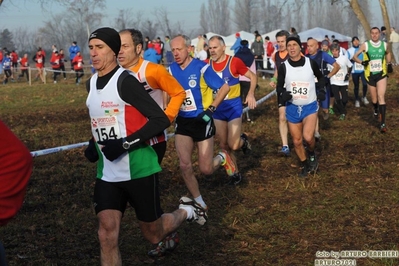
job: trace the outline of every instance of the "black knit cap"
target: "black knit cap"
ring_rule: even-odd
[[[303,46],[302,45],[299,38],[294,36],[289,36],[286,40],[286,44],[287,46],[290,41],[294,41],[298,43],[299,47]]]
[[[121,41],[119,33],[114,29],[108,27],[104,27],[98,29],[91,33],[90,38],[89,36],[89,41],[92,39],[99,39],[101,40],[108,45],[115,54],[117,56],[120,50],[121,46]]]

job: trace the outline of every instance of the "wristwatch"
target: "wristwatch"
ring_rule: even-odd
[[[208,108],[210,111],[215,112],[216,108],[215,106],[210,105]]]
[[[129,142],[125,139],[127,138],[122,138],[122,147],[127,150],[129,149],[131,145],[139,141],[141,139],[137,139],[131,142]]]

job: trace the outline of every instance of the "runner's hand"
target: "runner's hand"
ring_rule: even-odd
[[[127,150],[123,148],[122,143],[122,139],[108,139],[110,140],[99,141],[98,144],[103,145],[104,145],[101,150],[106,158],[110,161],[113,161],[120,157],[123,153],[127,152]]]
[[[365,60],[360,63],[365,67],[368,66],[369,62],[369,60]]]
[[[292,99],[292,95],[290,91],[285,91],[280,94],[281,98],[284,102],[286,102]]]
[[[89,140],[89,144],[87,148],[85,149],[84,154],[87,159],[91,162],[93,163],[97,161],[99,158],[99,156],[94,142],[94,138],[92,138]]]
[[[207,109],[198,115],[196,119],[199,121],[204,123],[208,123],[209,121],[213,119],[213,113],[209,108]]]
[[[388,65],[387,69],[388,73],[392,73],[393,72],[393,68],[391,63],[388,63]]]

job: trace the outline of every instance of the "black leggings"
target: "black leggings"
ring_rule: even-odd
[[[355,100],[359,100],[359,86],[360,84],[359,79],[361,79],[362,83],[362,92],[363,97],[366,97],[367,91],[367,85],[366,80],[364,74],[364,72],[360,73],[352,73],[352,79],[354,86],[354,92]]]
[[[339,113],[342,114],[346,114],[346,107],[345,107],[348,101],[348,87],[347,85],[341,86],[335,85],[331,85],[331,89],[333,93],[336,105]]]

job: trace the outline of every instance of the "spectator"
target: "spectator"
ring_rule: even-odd
[[[148,48],[144,53],[144,59],[154,63],[158,64],[160,59],[160,55],[158,54],[154,48],[154,44],[152,43],[148,43]]]
[[[72,63],[72,62],[74,58],[77,54],[79,51],[80,53],[80,47],[78,46],[76,41],[73,41],[72,44],[69,49],[70,59],[71,64],[71,68],[74,69],[74,67]]]
[[[269,36],[267,36],[265,37],[264,48],[265,52],[267,59],[266,57],[267,66],[267,70],[272,70],[271,59],[271,57],[275,50],[273,45],[271,41],[270,40]]]
[[[169,36],[165,36],[165,46],[164,44],[165,53],[166,63],[166,67],[169,67],[171,63],[175,62],[174,61],[173,55],[171,51],[170,42],[170,38]]]
[[[381,27],[380,40],[387,42],[386,35],[386,27],[384,26]]]
[[[3,61],[4,75],[3,84],[7,84],[10,77],[12,77],[12,62],[10,53],[7,53]]]
[[[241,42],[242,40],[239,32],[238,31],[235,35],[236,40],[235,41],[232,47],[230,47],[230,50],[233,50],[235,55],[239,50],[240,50],[242,46],[241,47]]]
[[[399,35],[394,27],[391,27],[390,41],[392,44],[392,53],[394,57],[394,60],[396,64],[399,64]]]
[[[66,80],[65,63],[66,62],[68,61],[65,58],[64,50],[62,49],[61,48],[59,52],[60,64],[60,70],[63,75],[64,79],[65,80]]]
[[[81,55],[80,51],[78,51],[74,58],[72,62],[73,67],[76,74],[76,79],[75,81],[77,86],[80,82],[80,79],[84,76],[83,63],[84,65],[83,58]]]
[[[39,48],[37,52],[33,58],[34,59],[32,60],[36,62],[35,66],[36,66],[38,72],[35,79],[36,80],[40,77],[41,80],[44,84],[45,80],[44,74],[43,72],[45,60],[45,56],[42,54],[42,50],[39,46]]]
[[[265,74],[262,72],[263,68],[263,62],[264,50],[263,46],[262,39],[261,35],[257,34],[256,37],[255,42],[253,42],[251,46],[251,50],[255,57],[256,69],[259,72],[258,75],[265,79]]]
[[[161,41],[160,37],[157,37],[156,41],[157,45],[158,43],[160,47],[160,53],[161,57],[160,59],[160,63],[163,62],[164,46],[164,42]]]
[[[61,74],[60,69],[60,57],[58,52],[56,49],[55,51],[53,50],[52,56],[50,60],[50,63],[52,67],[53,73],[53,83],[57,83],[57,76]]]
[[[2,74],[3,70],[3,63],[4,55],[2,50],[0,50],[0,76]]]
[[[18,79],[23,77],[25,74],[28,82],[29,82],[29,71],[28,73],[29,61],[28,55],[26,52],[23,57],[22,56],[20,63],[21,67],[21,73],[18,77]]]

